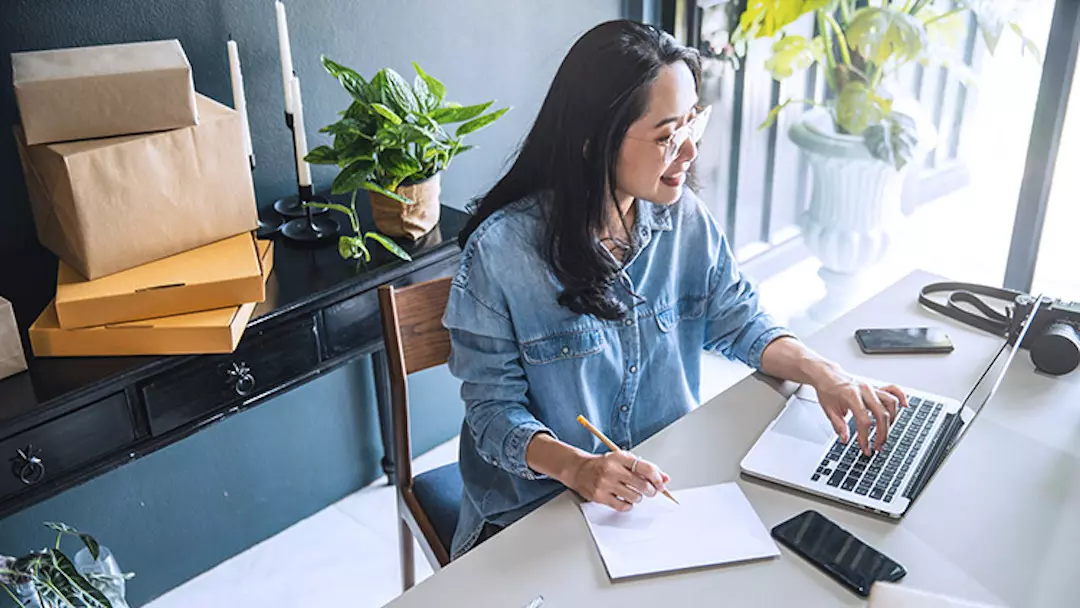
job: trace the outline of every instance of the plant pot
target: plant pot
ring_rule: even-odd
[[[902,110],[916,119],[920,144],[912,160],[899,172],[894,166],[871,155],[862,137],[837,133],[830,113],[818,107],[803,114],[791,127],[788,137],[806,153],[811,168],[813,185],[809,207],[800,217],[799,223],[805,243],[826,269],[841,274],[854,274],[880,261],[891,246],[894,230],[902,219],[901,195],[906,174],[913,168],[920,166],[925,155],[933,147],[934,131],[921,109],[913,106]]]
[[[441,172],[421,182],[399,186],[394,192],[415,202],[410,206],[375,192],[370,192],[370,198],[374,222],[379,231],[390,237],[404,237],[414,241],[428,233],[438,224],[440,215],[440,184]]]

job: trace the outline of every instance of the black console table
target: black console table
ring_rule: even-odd
[[[414,259],[404,263],[373,243],[373,261],[367,264],[340,259],[335,242],[315,249],[276,238],[274,269],[267,284],[267,300],[258,306],[235,353],[224,355],[69,358],[32,358],[26,330],[55,294],[56,258],[38,246],[6,255],[0,271],[0,294],[13,302],[30,369],[0,382],[0,517],[4,517],[190,435],[227,416],[246,409],[363,356],[372,355],[384,452],[389,456],[389,383],[376,290],[382,284],[406,285],[451,275],[457,268],[460,251],[455,241],[467,218],[465,213],[443,206],[439,226],[415,243],[401,243]],[[363,226],[373,226],[367,205],[358,208]],[[251,377],[238,382],[235,369],[247,369]],[[382,468],[389,475],[393,465],[385,455]],[[347,218],[334,212],[343,226]]]

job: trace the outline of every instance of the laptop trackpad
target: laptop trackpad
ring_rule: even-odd
[[[835,433],[819,403],[796,397],[792,397],[779,418],[771,429],[792,437],[816,444],[824,444],[834,439]]]

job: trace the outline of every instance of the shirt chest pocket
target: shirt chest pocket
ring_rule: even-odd
[[[523,356],[526,362],[533,365],[549,364],[561,360],[580,358],[599,353],[603,350],[606,344],[606,340],[601,330],[587,330],[579,332],[563,334],[522,343]]]
[[[660,331],[663,333],[668,333],[672,331],[679,325],[681,321],[700,318],[704,314],[705,306],[705,298],[682,298],[675,304],[661,310],[656,316],[657,323]]]

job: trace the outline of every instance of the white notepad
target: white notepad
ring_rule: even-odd
[[[738,485],[734,482],[671,492],[681,504],[677,505],[662,495],[644,499],[628,512],[618,512],[598,503],[583,503],[581,508],[610,578],[614,579],[779,556],[779,549]]]

